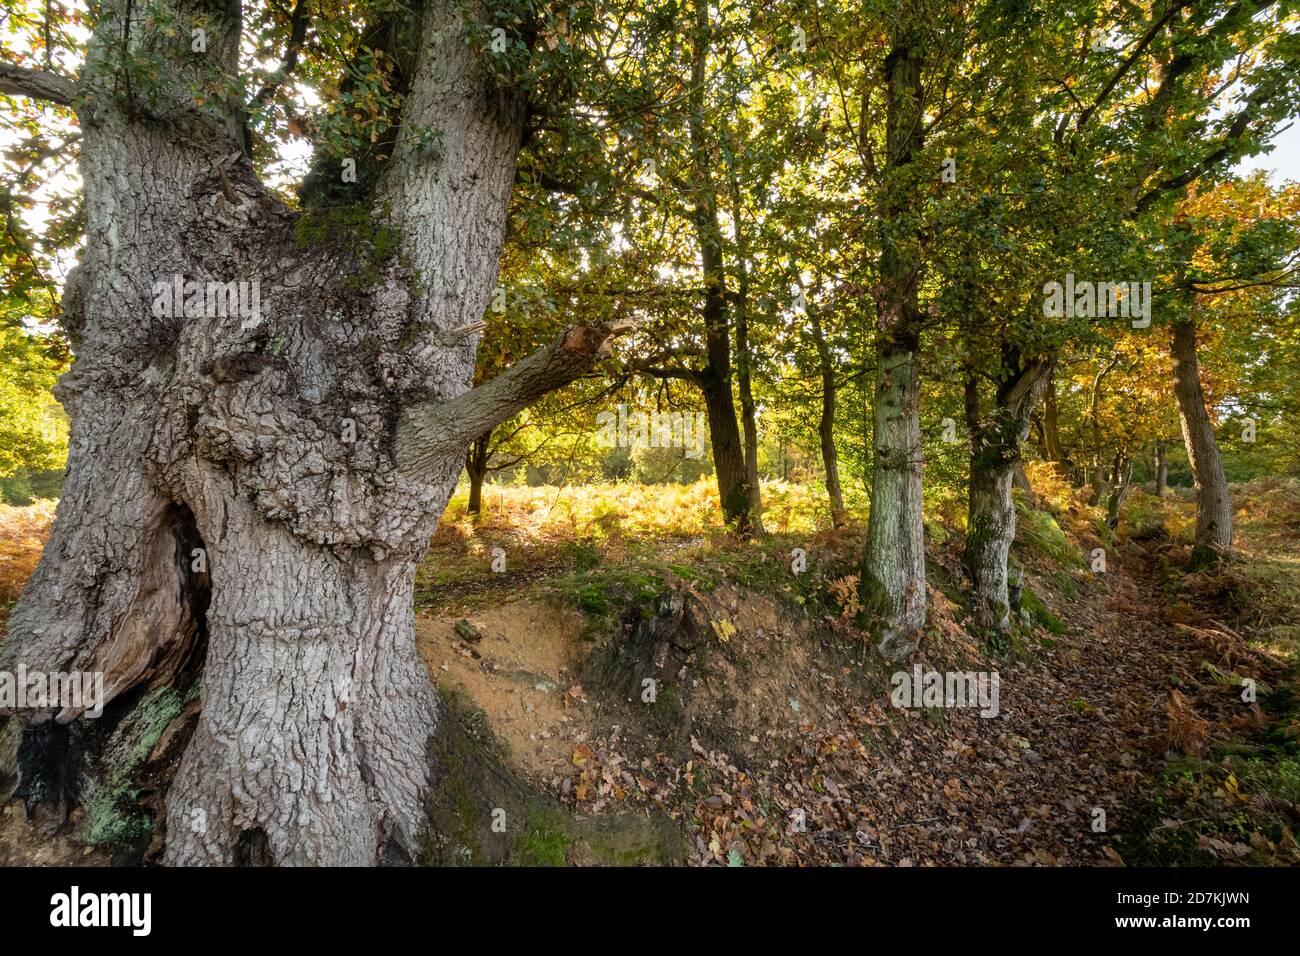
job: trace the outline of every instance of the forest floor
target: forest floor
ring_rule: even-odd
[[[650,540],[577,521],[573,533],[528,529],[506,489],[491,513],[468,519],[454,505],[426,568],[453,586],[421,590],[416,631],[432,677],[478,722],[496,734],[513,763],[580,813],[609,813],[655,804],[683,822],[696,864],[1292,864],[1300,862],[1300,752],[1296,658],[1300,637],[1300,486],[1263,482],[1238,488],[1241,557],[1209,574],[1183,575],[1194,508],[1185,497],[1134,494],[1115,533],[1065,489],[1050,487],[1034,509],[1023,501],[1016,560],[1024,570],[1024,608],[1010,641],[974,638],[960,604],[959,534],[939,524],[930,527],[931,619],[918,659],[925,668],[999,673],[999,714],[986,720],[974,709],[891,707],[889,672],[866,648],[850,614],[859,531],[777,533],[754,545],[716,535],[663,534]],[[672,590],[689,594],[717,635],[716,646],[691,645],[688,720],[604,685],[590,662],[632,635],[627,607],[647,609]],[[789,553],[798,546],[808,553],[808,572],[790,574]],[[1092,548],[1108,553],[1105,573],[1091,571]],[[491,572],[491,549],[504,551],[506,571]],[[1254,680],[1256,701],[1247,701],[1243,679]]]
[[[788,484],[770,488],[767,538],[745,544],[715,530],[709,488],[488,489],[485,514],[465,516],[463,495],[454,500],[417,581],[417,642],[432,677],[466,728],[492,745],[512,768],[583,816],[663,809],[683,827],[690,862],[699,865],[997,865],[1296,864],[1300,802],[1300,482],[1258,482],[1236,489],[1241,557],[1209,573],[1183,574],[1193,506],[1184,496],[1133,494],[1114,533],[1069,489],[1036,475],[1036,498],[1021,501],[1015,564],[1023,570],[1023,605],[1010,638],[989,640],[975,633],[962,607],[959,526],[937,518],[929,523],[930,620],[914,667],[998,674],[997,715],[983,718],[977,708],[891,706],[891,672],[866,644],[853,594],[861,528],[816,531],[811,490]],[[0,525],[0,612],[38,549],[48,512],[7,510]],[[17,825],[8,811],[0,822],[0,846]],[[792,573],[791,552],[806,552],[807,571]],[[1106,552],[1105,572],[1091,570],[1093,548]],[[656,675],[653,695],[643,692],[644,674]]]

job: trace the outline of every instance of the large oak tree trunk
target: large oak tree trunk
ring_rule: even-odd
[[[881,205],[879,279],[875,292],[877,317],[875,402],[873,432],[875,453],[867,543],[862,579],[863,602],[880,620],[880,650],[888,657],[901,660],[915,648],[916,636],[925,621],[927,600],[922,505],[922,455],[919,410],[920,390],[918,360],[921,320],[917,294],[921,271],[919,238],[907,223],[917,214],[901,176],[899,182],[886,182]],[[891,172],[910,166],[923,144],[921,112],[921,34],[915,27],[904,23],[895,30],[886,64],[888,98],[886,139]]]
[[[412,615],[414,558],[408,555],[378,562],[362,552],[345,555],[305,543],[281,524],[268,524],[253,506],[235,497],[208,547],[213,570],[213,593],[200,720],[168,799],[168,864],[273,863],[371,865],[383,857],[412,860],[418,853],[427,783],[427,750],[441,717],[436,696],[415,649]]]
[[[922,465],[919,420],[919,377],[916,364],[916,337],[892,336],[878,351],[878,369],[875,393],[874,431],[875,455],[864,579],[865,594],[871,607],[881,618],[880,648],[888,657],[902,659],[914,649],[914,636],[924,624],[926,611],[925,561],[922,515]]]
[[[1174,385],[1183,436],[1194,480],[1197,510],[1192,566],[1201,566],[1231,552],[1233,544],[1233,514],[1224,467],[1207,410],[1199,373],[1195,322],[1191,318],[1174,322],[1171,343],[1171,355],[1174,366]]]
[[[1009,627],[1008,558],[1016,527],[1016,517],[1012,491],[1013,470],[1001,455],[1009,449],[986,448],[979,459],[972,455],[968,497],[969,523],[964,558],[974,597],[975,618],[980,626],[1004,632]]]
[[[373,194],[358,194],[361,227],[342,229],[329,211],[292,212],[258,182],[244,152],[239,103],[197,108],[192,91],[212,72],[227,81],[237,67],[238,7],[212,4],[207,60],[138,17],[124,32],[124,1],[102,10],[83,77],[82,123],[87,245],[65,292],[65,319],[78,357],[56,391],[71,417],[69,472],[49,543],[13,615],[0,666],[105,672],[108,698],[165,682],[202,636],[207,640],[200,715],[166,802],[168,863],[368,864],[416,858],[424,837],[431,740],[443,727],[438,700],[415,650],[412,613],[413,573],[455,485],[470,441],[538,396],[585,371],[604,349],[605,332],[578,328],[493,381],[469,392],[477,340],[464,330],[482,317],[493,287],[524,113],[521,95],[493,84],[463,41],[456,4],[425,4],[418,62],[395,151]],[[154,282],[258,282],[260,312],[156,309]],[[159,87],[133,91],[119,68],[125,35],[132,54],[163,57]],[[76,712],[26,714],[29,737]],[[383,259],[375,251],[383,233],[395,235],[398,253]],[[419,130],[436,129],[438,150],[428,150]]]

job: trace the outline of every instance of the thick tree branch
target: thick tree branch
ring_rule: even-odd
[[[575,326],[565,330],[554,343],[533,353],[498,376],[447,402],[419,404],[404,410],[396,435],[397,462],[400,470],[408,476],[419,478],[449,454],[460,454],[474,440],[515,415],[543,395],[578,378],[609,352],[609,342],[615,331],[606,326]]]
[[[702,379],[702,373],[693,369],[683,367],[661,366],[649,364],[632,363],[630,367],[636,371],[660,379],[674,379],[691,382],[699,386]]]
[[[1107,100],[1125,76],[1164,27],[1180,10],[1189,5],[1188,0],[1177,0],[1162,16],[1155,20],[1134,48],[1117,69],[1090,106],[1078,116],[1075,127],[1076,136],[1081,131],[1095,113]]]
[[[1133,209],[1134,215],[1139,215],[1163,196],[1192,184],[1231,157],[1237,144],[1248,132],[1267,98],[1267,94],[1257,89],[1235,116],[1227,131],[1221,138],[1218,146],[1187,170],[1179,174],[1166,177],[1149,188],[1135,203]]]
[[[1015,380],[1006,391],[1004,398],[1006,407],[1012,409],[1017,418],[1026,418],[1041,395],[1040,385],[1047,376],[1053,372],[1056,364],[1056,353],[1049,354],[1035,358],[1026,364]]]
[[[0,93],[11,95],[22,95],[41,100],[67,106],[72,105],[77,92],[77,85],[75,81],[53,73],[29,69],[11,64],[0,62]]]

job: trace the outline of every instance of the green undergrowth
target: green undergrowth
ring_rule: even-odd
[[[551,581],[551,589],[560,601],[584,613],[590,619],[587,636],[608,632],[628,607],[635,604],[651,615],[655,598],[666,590],[685,587],[711,592],[724,582],[770,596],[795,611],[813,616],[839,613],[840,608],[829,588],[831,582],[857,572],[852,552],[828,545],[816,536],[771,535],[755,542],[742,543],[726,539],[711,541],[666,555],[651,546],[625,548],[619,559],[611,562],[598,548],[585,552],[571,571]]]
[[[1083,568],[1085,564],[1083,553],[1078,543],[1062,529],[1056,516],[1048,511],[1033,508],[1027,505],[1022,496],[1017,496],[1017,520],[1015,549],[1024,564],[1041,566],[1044,560],[1056,568],[1065,569]]]
[[[1226,739],[1213,742],[1205,755],[1182,755],[1170,762],[1136,808],[1136,818],[1127,830],[1124,860],[1131,865],[1184,866],[1246,865],[1300,865],[1300,845],[1297,841],[1298,808],[1300,804],[1300,709],[1297,688],[1300,674],[1293,668],[1286,677],[1287,685],[1259,699],[1272,724],[1267,731],[1254,739]]]

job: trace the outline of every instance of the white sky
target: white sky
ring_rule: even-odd
[[[1300,180],[1300,122],[1294,122],[1290,127],[1273,138],[1274,149],[1271,153],[1258,155],[1247,159],[1237,165],[1235,172],[1239,175],[1246,175],[1258,169],[1269,170],[1274,185],[1279,185],[1283,182]]]

